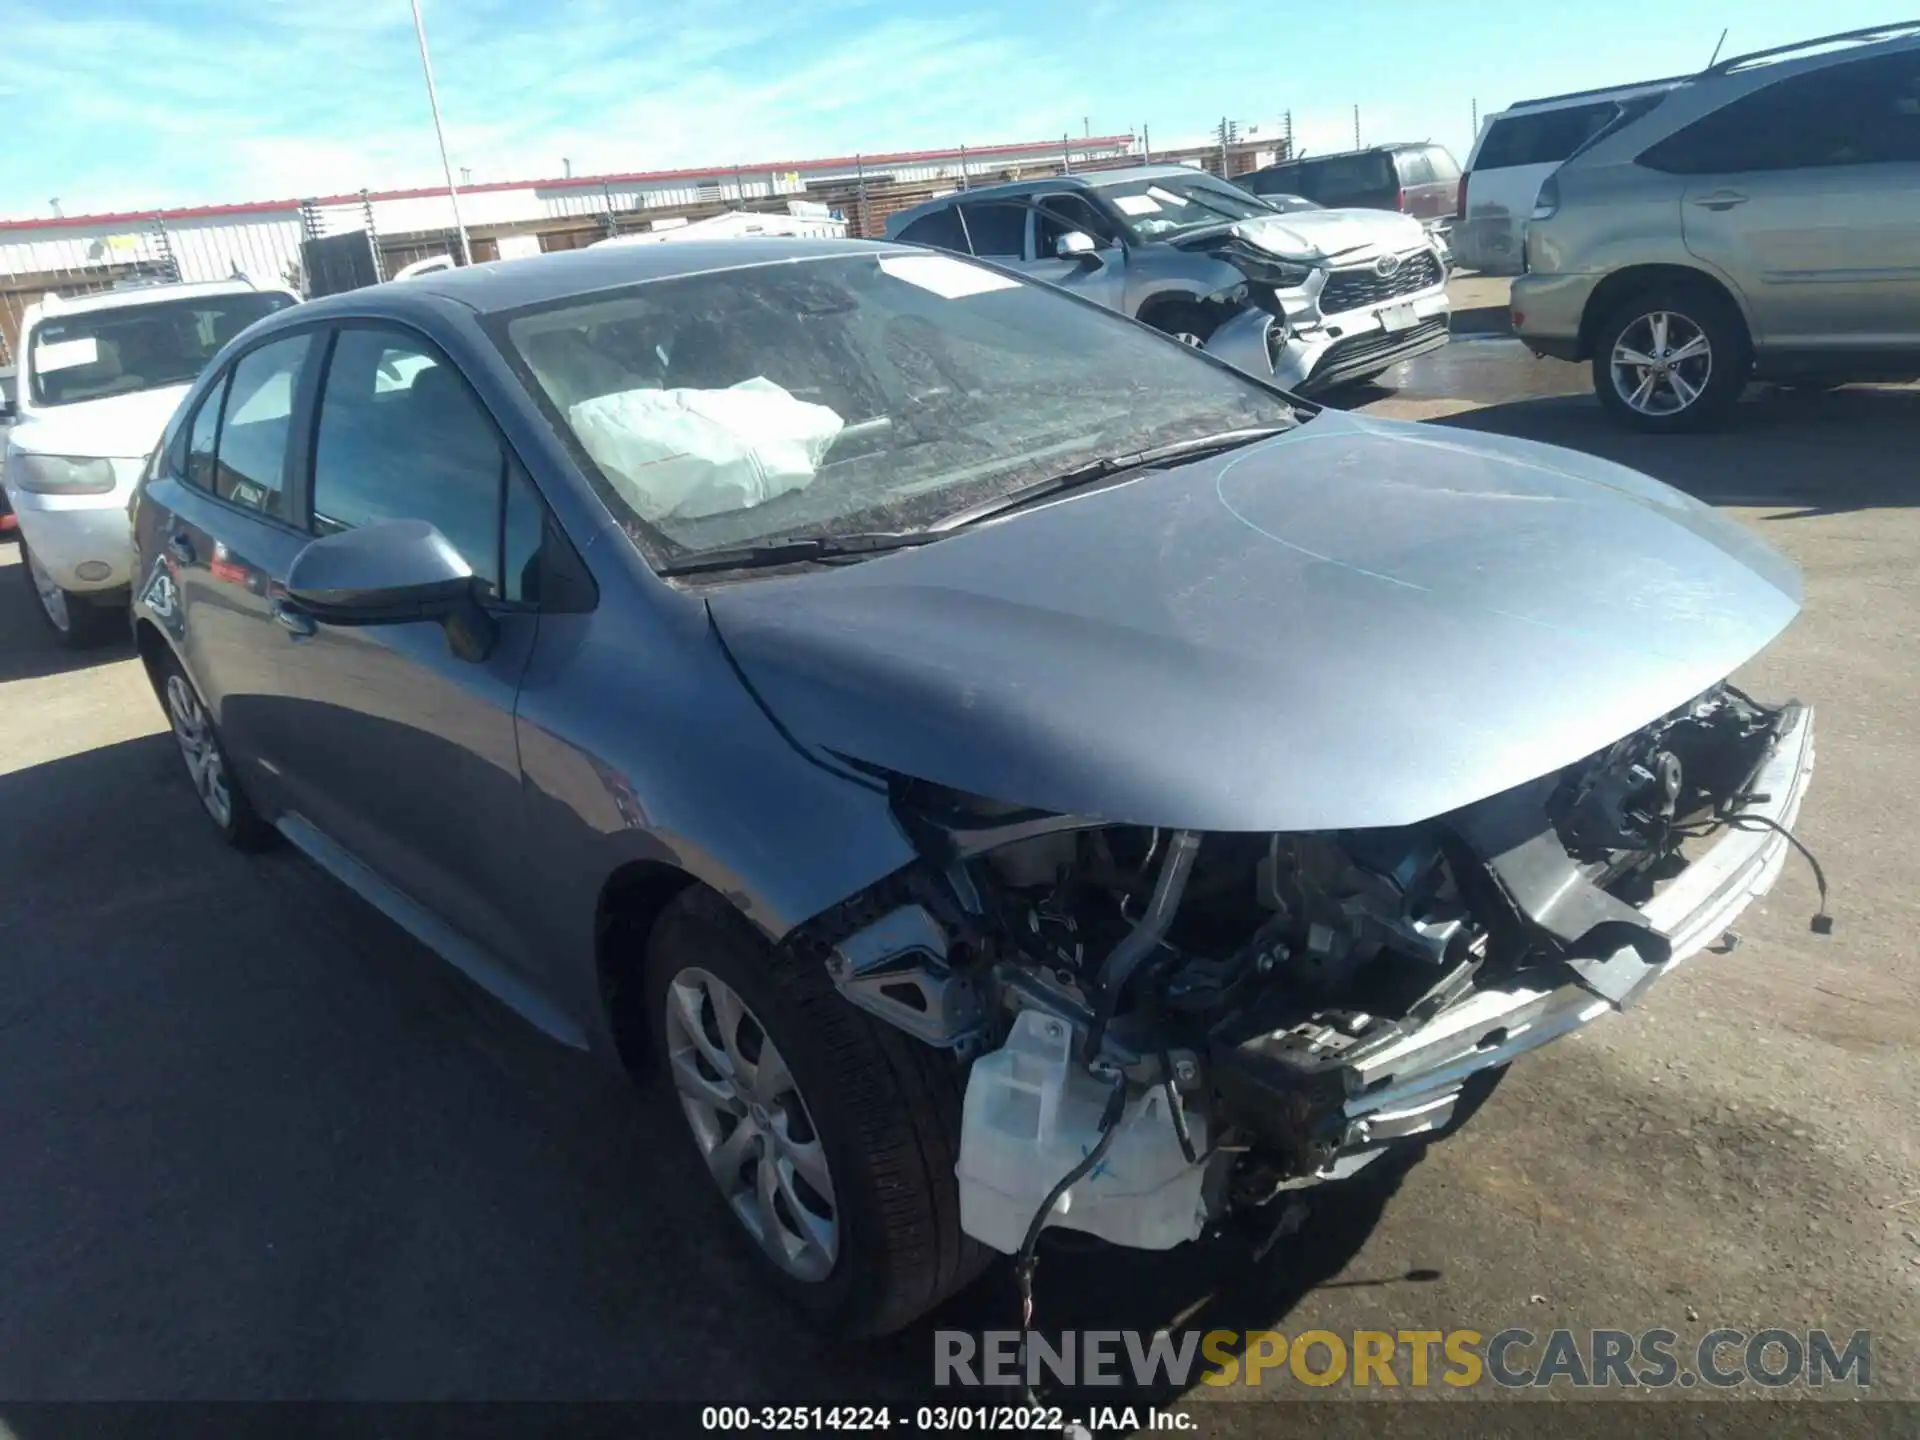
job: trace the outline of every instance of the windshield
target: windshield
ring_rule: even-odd
[[[1322,206],[1315,202],[1299,195],[1284,193],[1269,193],[1261,197],[1271,209],[1284,213],[1294,213],[1306,211],[1321,210]]]
[[[955,257],[904,252],[761,264],[661,281],[521,313],[495,332],[636,542],[656,564],[769,538],[925,530],[950,515],[1094,460],[1232,429],[1290,424],[1293,413],[1282,397],[1157,335],[1052,290]]]
[[[258,319],[296,303],[290,295],[273,291],[172,299],[79,313],[46,315],[34,329],[29,363],[32,401],[36,406],[50,407],[192,382],[224,343]]]
[[[1119,212],[1136,239],[1157,239],[1272,213],[1270,209],[1257,199],[1236,188],[1197,172],[1192,176],[1169,176],[1099,186],[1100,194]]]

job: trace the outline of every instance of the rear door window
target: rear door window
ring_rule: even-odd
[[[304,332],[257,348],[240,357],[228,380],[217,439],[217,456],[212,475],[212,493],[240,506],[283,521],[292,519],[285,483],[287,452],[295,394],[313,336]]]
[[[930,246],[957,253],[967,253],[968,247],[956,209],[948,206],[921,217],[905,227],[896,238],[901,243]]]
[[[964,204],[960,207],[973,254],[984,258],[1019,260],[1024,254],[1028,210],[1022,205],[999,202]]]

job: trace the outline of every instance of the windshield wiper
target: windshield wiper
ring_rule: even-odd
[[[1103,456],[961,510],[941,520],[934,528],[935,533],[945,533],[1014,511],[1081,486],[1127,472],[1182,461],[1195,460],[1252,444],[1285,432],[1292,426],[1268,426],[1234,429],[1130,452]]]
[[[757,568],[865,556],[927,543],[942,537],[931,532],[852,532],[832,535],[775,537],[747,544],[710,549],[661,565],[657,573],[670,576],[719,571]]]

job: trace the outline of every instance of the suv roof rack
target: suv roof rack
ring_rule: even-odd
[[[1709,66],[1702,74],[1722,75],[1762,60],[1774,60],[1824,46],[1853,42],[1862,44],[1920,35],[1920,19],[1862,28],[1813,38],[1732,57]]]

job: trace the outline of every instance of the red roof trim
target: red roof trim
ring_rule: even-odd
[[[960,159],[961,149],[950,149],[843,156],[808,160],[785,160],[658,171],[486,183],[461,187],[461,195],[528,189],[599,189],[607,186],[733,176],[757,178],[770,172],[840,170],[862,165],[889,166]],[[278,211],[297,212],[303,200],[287,199],[194,207],[153,209],[73,216],[0,220],[0,231],[75,228],[164,220],[209,219],[266,214]],[[965,148],[967,159],[1057,152],[1062,142],[1049,140]],[[444,186],[368,192],[373,201],[420,199],[444,195]],[[1069,143],[1075,151],[1131,143],[1131,135],[1085,137]],[[357,193],[317,197],[317,204],[329,205],[357,203],[362,197]]]

